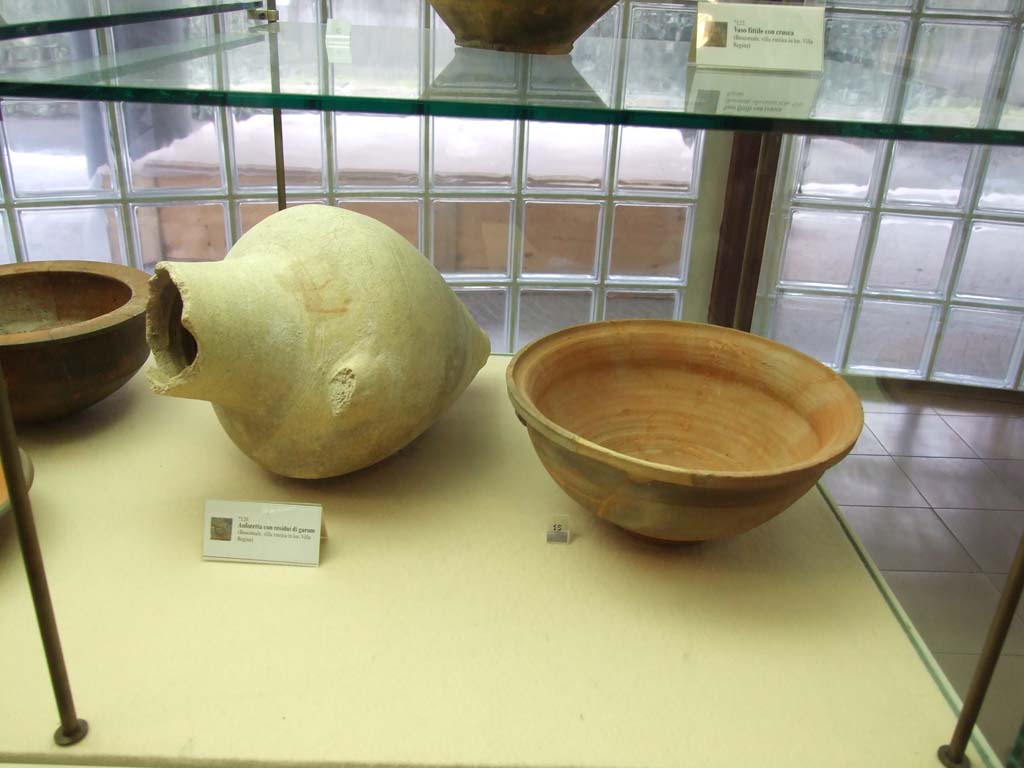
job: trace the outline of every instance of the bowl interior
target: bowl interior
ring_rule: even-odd
[[[776,472],[827,458],[847,450],[859,433],[863,414],[855,394],[837,375],[823,365],[782,345],[751,335],[710,326],[642,321],[591,325],[543,340],[527,351],[514,376],[521,391],[547,420],[582,438],[629,457],[682,469],[729,473]]]
[[[93,274],[69,271],[51,271],[42,273],[21,273],[0,276],[0,335],[23,333],[52,329],[85,321],[104,315],[126,304],[133,297],[130,286],[114,278]]]

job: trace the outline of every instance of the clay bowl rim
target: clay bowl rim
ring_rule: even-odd
[[[0,348],[7,347],[26,346],[89,336],[115,327],[144,313],[148,297],[148,274],[133,267],[102,262],[53,260],[49,261],[19,263],[0,267],[0,281],[10,275],[68,273],[85,274],[112,279],[128,287],[132,291],[128,301],[110,312],[85,320],[52,328],[14,333],[0,334]]]
[[[709,324],[669,320],[628,319],[596,321],[568,327],[534,340],[514,355],[506,370],[506,382],[509,396],[517,413],[526,426],[563,449],[593,459],[622,471],[637,483],[657,481],[679,486],[734,489],[783,486],[811,473],[819,475],[838,462],[851,451],[863,428],[863,408],[854,390],[834,371],[808,355],[776,341],[734,329]],[[520,388],[516,375],[529,359],[543,354],[543,348],[565,337],[595,332],[597,328],[611,326],[643,330],[654,327],[670,327],[683,332],[693,329],[709,330],[739,339],[746,344],[761,344],[790,355],[802,362],[818,366],[833,380],[846,389],[859,417],[851,421],[850,432],[835,450],[825,452],[821,449],[806,460],[772,470],[729,471],[699,470],[653,462],[609,449],[564,428],[543,414]]]

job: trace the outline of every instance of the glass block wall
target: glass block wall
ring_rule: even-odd
[[[842,372],[1012,388],[1021,388],[1024,328],[1024,149],[818,137],[791,137],[783,149],[755,329],[797,347]],[[818,104],[819,116],[894,118],[910,123],[939,118],[953,125],[975,126],[982,120],[996,120],[1001,127],[1019,128],[1023,122],[1020,109],[994,114],[995,94],[1008,91],[1010,104],[1020,104],[1024,95],[1024,58],[1018,55],[1022,6],[1015,0],[884,0],[842,10],[831,17],[828,44],[869,63],[911,51],[915,65],[908,86],[880,79],[858,102]],[[965,98],[967,83],[980,83],[983,100]]]
[[[704,137],[697,131],[463,119],[287,112],[283,116],[288,204],[329,203],[369,215],[390,225],[426,254],[490,335],[494,352],[509,352],[558,327],[600,318],[683,317]],[[64,102],[3,100],[0,262],[64,259],[107,260],[151,270],[158,260],[213,260],[222,258],[235,240],[276,209],[272,124],[270,111],[196,106]],[[163,38],[179,40],[213,21],[203,18],[55,36],[24,51],[56,60],[77,47],[122,49]],[[429,6],[416,0],[338,0],[328,12],[351,20],[421,27]],[[623,35],[622,25],[636,18],[647,24],[666,4],[617,5],[602,21],[611,39]],[[324,12],[320,2],[278,2],[287,20],[317,21]],[[201,82],[217,64],[211,58],[190,60]],[[404,87],[396,80],[383,87]]]

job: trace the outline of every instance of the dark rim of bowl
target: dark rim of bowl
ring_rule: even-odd
[[[87,274],[112,279],[128,287],[132,291],[128,301],[110,312],[90,319],[53,328],[16,333],[0,334],[0,347],[10,347],[45,343],[87,336],[109,329],[133,318],[144,314],[148,298],[148,274],[132,267],[100,262],[70,261],[49,261],[21,263],[0,267],[0,279],[10,275],[68,273]]]
[[[810,356],[776,341],[734,329],[684,321],[645,319],[609,320],[580,324],[559,330],[530,342],[513,357],[506,371],[506,380],[509,396],[517,413],[526,424],[562,448],[614,467],[630,475],[636,475],[638,482],[660,481],[676,485],[715,488],[768,487],[782,485],[796,476],[813,471],[821,473],[847,455],[859,437],[863,426],[863,412],[858,396],[837,373]],[[607,448],[565,429],[541,413],[528,396],[521,391],[516,381],[516,369],[524,359],[535,354],[544,345],[560,337],[584,333],[605,325],[666,326],[707,329],[712,326],[717,332],[763,343],[821,368],[841,386],[846,388],[861,415],[856,427],[838,449],[827,454],[820,453],[807,460],[769,471],[753,470],[744,472],[688,469],[683,467],[652,462]]]

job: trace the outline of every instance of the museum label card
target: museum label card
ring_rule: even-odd
[[[203,543],[203,559],[241,561],[312,566],[319,566],[322,525],[322,507],[317,504],[276,503],[221,500],[207,500],[205,507]]]
[[[351,41],[351,24],[343,19],[329,19],[325,28],[325,45],[328,61],[333,64],[352,64]]]
[[[697,66],[813,72],[822,72],[824,57],[824,8],[773,4],[762,5],[733,3],[699,2],[696,27],[691,48],[691,59]]]

